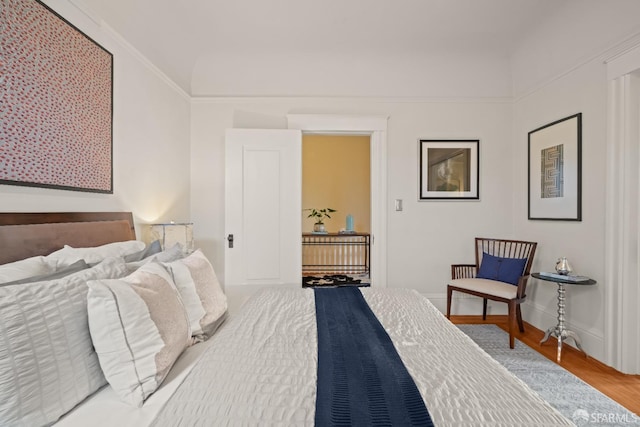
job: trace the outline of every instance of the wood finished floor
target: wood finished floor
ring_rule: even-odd
[[[640,375],[625,375],[591,357],[587,357],[581,352],[563,343],[562,356],[560,365],[578,377],[636,414],[640,414]],[[525,322],[525,333],[517,332],[516,338],[552,361],[556,364],[557,341],[552,337],[543,345],[539,344],[544,335],[542,331]],[[494,324],[508,332],[506,316],[487,316],[487,320],[483,321],[481,316],[452,316],[451,321],[455,324]],[[508,341],[505,341],[505,346],[508,346]]]

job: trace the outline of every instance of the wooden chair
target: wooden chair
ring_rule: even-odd
[[[522,319],[520,305],[526,298],[525,291],[537,245],[536,242],[503,239],[475,238],[475,264],[455,264],[451,266],[452,279],[447,288],[447,319],[450,317],[452,295],[453,291],[470,294],[483,298],[483,320],[486,320],[487,300],[503,302],[508,304],[508,319],[510,348],[514,349],[514,333],[516,326],[516,321],[520,332],[524,332],[524,327]],[[518,263],[522,266],[522,261],[515,261],[525,259],[524,268],[519,277],[515,273],[515,284],[491,279],[476,277],[481,267],[484,253],[498,258],[497,263],[504,261],[509,264]],[[496,258],[487,257],[487,263],[483,271],[486,275],[486,266],[489,266],[489,262],[496,263]]]

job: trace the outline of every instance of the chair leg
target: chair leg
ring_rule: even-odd
[[[483,320],[486,320],[487,309],[487,305],[488,301],[485,297],[483,300]]]
[[[516,304],[514,300],[510,300],[508,304],[508,308],[509,338],[509,345],[512,350],[515,346],[514,330],[515,330],[517,322],[516,317]]]
[[[452,298],[452,293],[453,291],[451,287],[449,285],[447,288],[447,309],[446,316],[449,320],[450,319],[450,315]]]
[[[517,304],[516,309],[517,323],[518,321],[519,330],[521,333],[525,332],[523,321],[522,319],[521,308],[520,304]]]

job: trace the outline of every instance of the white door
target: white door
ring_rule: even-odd
[[[225,234],[227,238],[225,253],[225,286],[257,284],[264,285],[301,283],[301,130],[228,129],[225,136]]]

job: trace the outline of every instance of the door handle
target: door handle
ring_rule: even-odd
[[[233,248],[234,239],[234,235],[233,234],[229,234],[227,238],[228,242],[228,246],[229,248]]]

